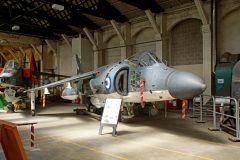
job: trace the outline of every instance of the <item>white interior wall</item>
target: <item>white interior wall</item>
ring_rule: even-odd
[[[202,75],[203,71],[203,65],[201,64],[197,64],[193,65],[183,65],[173,66],[173,68],[183,71],[191,72],[192,73],[197,75],[203,79],[203,73]]]
[[[46,53],[43,57],[43,62],[44,66],[43,64],[43,70],[47,72],[48,72],[53,69],[56,69],[55,65],[55,61],[53,51],[49,50],[46,50]]]
[[[180,22],[173,27],[171,31],[171,53],[170,51],[171,57],[171,64],[174,65],[183,65],[198,64],[202,64],[203,62],[203,42],[201,28],[202,24],[200,20],[198,19],[188,19],[181,22]]]
[[[116,62],[121,60],[121,51],[119,45],[120,47],[120,43],[119,38],[116,34],[112,34],[114,35],[110,37],[104,41],[104,47],[105,49],[103,51],[103,65],[105,65]],[[116,47],[118,48],[115,48]]]
[[[80,59],[81,62],[83,67],[83,71],[88,72],[86,71],[91,71],[93,68],[93,53],[92,46],[88,40],[84,38],[73,38],[72,41],[72,47],[70,48],[67,44],[63,44],[59,45],[59,63],[60,72],[59,74],[72,76],[77,74],[77,70],[76,53]]]
[[[77,73],[77,67],[76,56],[77,54],[81,61],[81,50],[82,46],[81,42],[81,38],[73,38],[72,41],[72,45],[71,49],[72,47],[71,57],[72,58],[71,61],[72,70],[71,68],[72,75],[76,75]]]
[[[72,72],[72,56],[70,47],[66,44],[62,44],[64,45],[59,45],[59,74],[63,75],[67,75],[69,76],[73,75]]]
[[[228,52],[232,54],[240,54],[240,46],[239,48],[240,42],[240,22],[238,19],[239,16],[240,18],[240,9],[235,9],[235,10],[231,12],[222,19],[221,20],[218,24],[219,25],[218,32],[218,54],[222,55],[223,53]]]
[[[81,62],[83,67],[83,71],[85,72],[92,71],[93,69],[93,53],[92,46],[88,39],[82,38],[81,39]]]
[[[133,46],[133,50],[132,48],[133,53],[138,53],[144,51],[149,51],[155,53],[156,47],[155,48],[156,43],[154,42],[155,38],[155,34],[152,28],[150,27],[144,29],[136,35],[133,39],[134,41],[132,42],[136,44],[134,45]]]

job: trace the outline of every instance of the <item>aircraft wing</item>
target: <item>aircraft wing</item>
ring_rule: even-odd
[[[42,75],[47,75],[49,77],[62,77],[67,78],[72,76],[70,76],[62,75],[50,73],[44,72],[37,72],[37,74]]]
[[[95,71],[90,71],[92,72],[89,72],[82,74],[74,76],[58,81],[51,83],[38,87],[27,90],[26,92],[34,91],[43,89],[45,88],[57,86],[68,82],[80,80],[78,79],[86,79],[95,77],[96,73]]]

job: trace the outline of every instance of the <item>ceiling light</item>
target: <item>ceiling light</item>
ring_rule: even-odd
[[[5,39],[0,39],[0,44],[7,44],[9,42]]]
[[[56,4],[52,4],[52,7],[53,9],[61,11],[64,10],[64,6],[62,5]]]
[[[17,25],[13,25],[15,26],[12,26],[12,30],[14,31],[18,31],[20,28],[21,27]]]

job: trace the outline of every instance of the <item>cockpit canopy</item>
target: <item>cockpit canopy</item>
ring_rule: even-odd
[[[128,60],[137,65],[141,67],[151,66],[157,63],[161,63],[161,61],[157,58],[155,54],[148,52],[142,52],[137,54],[136,54],[133,56],[129,58],[128,59]]]
[[[20,67],[19,63],[15,60],[11,60],[7,61],[7,62],[4,67],[4,69],[2,73],[10,73],[14,70],[18,70]]]

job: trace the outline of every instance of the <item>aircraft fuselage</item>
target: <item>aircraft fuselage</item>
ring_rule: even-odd
[[[122,98],[124,102],[129,102],[140,103],[140,80],[144,80],[143,96],[145,102],[150,102],[168,100],[174,99],[191,98],[200,94],[205,90],[206,86],[200,78],[192,73],[179,71],[175,69],[166,66],[165,64],[157,62],[153,60],[145,63],[142,62],[141,56],[146,59],[144,54],[139,56],[138,60],[130,58],[114,64],[102,67],[96,70],[97,74],[96,77],[90,80],[89,84],[93,93],[91,96],[91,102],[97,107],[103,107],[106,98]],[[150,59],[152,55],[148,52]]]

